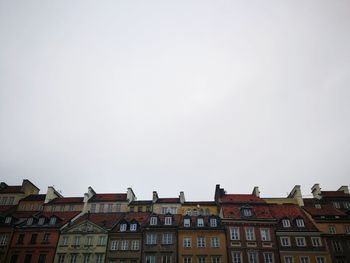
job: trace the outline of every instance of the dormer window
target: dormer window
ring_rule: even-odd
[[[136,231],[137,229],[137,225],[138,224],[134,223],[130,225],[130,231]]]
[[[45,221],[45,218],[43,217],[41,217],[38,222],[39,225],[43,225]]]
[[[305,225],[304,220],[300,218],[301,219],[296,219],[297,228],[298,227],[305,227]]]
[[[185,218],[184,221],[184,227],[190,227],[191,225],[190,219],[189,218]]]
[[[56,217],[52,217],[51,219],[50,217],[50,221],[49,224],[51,225],[55,225],[56,223],[57,218]]]
[[[217,219],[215,218],[211,218],[210,221],[210,226],[213,227],[217,227]]]
[[[290,227],[290,220],[288,219],[283,219],[282,222],[283,227]]]
[[[150,221],[150,225],[157,225],[157,217],[151,217]]]
[[[242,208],[241,211],[242,216],[247,217],[251,217],[253,215],[252,210],[251,208]]]
[[[10,224],[11,223],[11,219],[13,218],[9,217],[6,217],[5,222],[5,224]]]
[[[186,215],[191,216],[192,212],[191,209],[187,209],[186,214]]]
[[[127,225],[128,224],[123,223],[125,224],[121,224],[120,227],[120,231],[122,232],[126,231]]]
[[[315,208],[320,209],[321,209],[321,205],[319,204],[315,204]]]
[[[202,209],[200,209],[199,213],[202,217],[204,214],[204,210]]]
[[[198,218],[197,221],[197,227],[204,227],[204,222],[203,218]]]
[[[193,209],[193,214],[194,216],[198,216],[198,214],[197,209]]]
[[[32,225],[33,222],[33,218],[28,218],[26,224],[28,225]]]
[[[172,217],[171,216],[167,216],[166,218],[165,216],[165,225],[172,225]]]

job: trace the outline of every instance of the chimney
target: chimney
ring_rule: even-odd
[[[153,193],[152,202],[155,203],[158,199],[158,195],[156,191],[153,191]]]
[[[0,185],[0,189],[4,189],[8,187],[8,186],[5,182],[1,182]]]
[[[225,190],[222,188],[220,188],[220,184],[217,184],[215,190],[214,199],[216,203],[219,203],[221,201],[221,197],[225,195]]]
[[[182,205],[185,201],[185,196],[183,191],[181,191],[179,196],[180,200],[180,202]]]
[[[319,185],[320,184],[314,184],[312,188],[311,187],[311,191],[312,193],[314,198],[321,199],[321,189]]]
[[[341,192],[341,191],[345,193],[345,194],[349,194],[349,190],[348,186],[344,185],[340,187],[337,191]]]
[[[88,200],[96,194],[96,193],[90,185],[88,188],[88,192],[86,193],[84,193],[84,198],[83,203],[84,201],[83,209],[83,213],[86,213],[88,210]]]
[[[296,200],[299,206],[304,206],[304,203],[301,191],[301,186],[299,185],[295,185],[291,191],[287,198],[291,198]]]
[[[255,186],[253,190],[252,195],[255,195],[256,197],[260,197],[260,193],[259,188],[258,186]]]
[[[57,192],[53,186],[48,186],[48,187],[44,203],[46,204],[47,203],[54,199],[60,197],[64,197],[58,192]]]
[[[136,196],[133,191],[131,187],[127,188],[127,199],[129,202],[129,203],[136,200],[137,199]]]

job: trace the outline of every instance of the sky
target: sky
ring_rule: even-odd
[[[301,185],[303,194],[310,195],[310,187],[318,182],[323,190],[335,190],[350,182],[350,1],[341,0],[279,1],[266,0],[230,1],[107,1],[72,1],[0,0],[0,180],[13,185],[21,184],[23,178],[29,179],[45,193],[48,185],[52,185],[66,196],[82,196],[90,185],[97,192],[126,192],[127,187],[132,187],[139,200],[152,198],[152,191],[157,191],[160,197],[176,197],[183,190],[187,200],[213,200],[215,184],[220,184],[229,193],[251,193],[254,186],[259,186],[262,197],[286,196],[296,184]]]

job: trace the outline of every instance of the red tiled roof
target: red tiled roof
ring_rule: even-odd
[[[138,200],[130,202],[129,206],[140,205],[145,205],[152,204],[152,200]]]
[[[35,211],[19,211],[14,213],[10,216],[12,216],[16,218],[27,218],[35,216],[39,214],[41,212]]]
[[[158,198],[156,202],[157,203],[180,203],[180,198]]]
[[[221,202],[231,202],[248,203],[266,203],[264,200],[254,195],[250,194],[226,194],[221,197]]]
[[[337,209],[330,205],[326,204],[322,204],[321,207],[322,208],[308,207],[304,207],[304,210],[310,214],[312,216],[347,216],[347,214]]]
[[[64,225],[64,224],[68,222],[80,213],[81,212],[43,212],[39,214],[38,213],[37,217],[43,216],[47,218],[49,218],[53,216],[55,216],[62,220],[60,223],[61,224],[56,224],[55,227]]]
[[[321,191],[321,196],[324,197],[346,197],[350,198],[350,194],[345,193],[342,191]]]
[[[269,207],[270,206],[263,206],[265,205],[259,206],[249,206],[252,208],[253,212],[253,216],[251,217],[246,217],[242,216],[241,211],[242,205],[237,205],[232,204],[228,205],[223,205],[222,207],[223,217],[226,218],[231,218],[238,219],[242,218],[247,219],[274,219],[270,212]]]
[[[1,189],[0,190],[0,194],[5,193],[25,193],[22,190],[22,186],[6,186],[5,188]]]
[[[144,224],[148,221],[150,214],[151,213],[145,212],[140,212],[136,213],[126,213],[123,219],[127,221],[127,222],[136,221],[140,224]]]
[[[1,205],[0,208],[0,213],[1,215],[5,215],[13,211],[15,211],[15,210],[17,206],[18,205]]]
[[[201,205],[214,206],[217,204],[213,201],[187,201],[186,203],[185,201],[183,205],[188,205],[192,206]]]
[[[30,195],[20,200],[20,202],[25,201],[45,201],[46,195],[44,194],[32,194],[34,195]]]
[[[96,194],[92,197],[90,198],[88,202],[105,202],[122,201],[127,201],[127,194],[119,193],[108,193],[104,194]]]
[[[87,220],[96,224],[102,227],[109,229],[113,227],[119,220],[123,215],[122,213],[87,213],[82,216],[74,223],[75,225],[83,221]]]
[[[78,203],[83,203],[83,197],[58,197],[60,198],[56,198],[50,201],[48,204],[61,204]]]

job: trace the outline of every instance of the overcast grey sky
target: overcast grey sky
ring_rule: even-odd
[[[82,195],[90,184],[98,192],[124,192],[131,185],[139,199],[151,199],[153,190],[157,190],[160,196],[177,196],[182,189],[189,200],[212,200],[217,182],[231,193],[250,193],[255,185],[259,186],[263,196],[285,196],[295,184],[302,184],[303,194],[309,194],[311,185],[318,182],[324,190],[332,190],[350,182],[350,1],[335,0],[294,1],[87,1],[32,1],[0,0],[0,180],[19,185],[23,177],[30,179],[45,192],[48,185],[54,185],[67,196]]]

